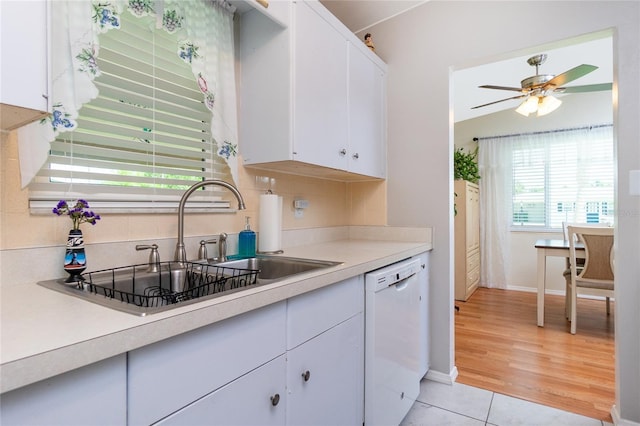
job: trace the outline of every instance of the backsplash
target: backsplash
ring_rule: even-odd
[[[185,236],[239,232],[243,227],[245,215],[254,218],[253,223],[257,226],[259,195],[268,189],[283,197],[283,229],[298,229],[352,225],[386,225],[386,181],[350,183],[271,172],[266,172],[239,167],[239,186],[248,209],[234,214],[189,214],[185,220]],[[1,133],[0,151],[0,165],[2,198],[0,205],[0,249],[32,248],[63,245],[66,241],[69,224],[52,214],[34,215],[30,213],[28,205],[28,190],[20,190],[17,131]],[[83,227],[86,243],[96,243],[177,238],[177,214],[103,214],[97,211],[103,217],[97,225]],[[299,197],[309,201],[309,208],[305,210],[303,218],[296,218],[292,202]]]

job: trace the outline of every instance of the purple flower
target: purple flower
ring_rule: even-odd
[[[69,206],[65,200],[60,200],[54,209],[52,209],[52,213],[59,216],[64,215],[68,215],[72,221],[74,230],[78,230],[81,224],[85,222],[95,226],[97,220],[101,220],[100,216],[89,210],[89,204],[86,200],[78,199],[72,209]]]

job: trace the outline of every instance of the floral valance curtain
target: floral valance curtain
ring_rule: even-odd
[[[122,13],[128,13],[136,17],[155,16],[156,28],[177,36],[176,55],[190,65],[206,106],[212,112],[211,133],[218,148],[218,155],[226,160],[233,178],[237,183],[237,125],[233,35],[233,8],[221,0],[114,0],[94,1],[60,0],[52,3],[52,85],[50,93],[53,110],[51,117],[24,127],[18,131],[22,188],[29,184],[47,160],[51,142],[62,132],[73,131],[77,126],[78,113],[82,106],[98,96],[98,89],[92,80],[101,73],[96,61],[100,53],[99,34],[108,31],[117,31],[120,27]]]

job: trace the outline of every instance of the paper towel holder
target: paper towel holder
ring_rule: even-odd
[[[267,251],[259,250],[259,248],[256,250],[256,254],[267,255],[283,254],[285,252],[281,249],[271,251]],[[269,189],[265,191],[266,196],[267,195],[273,195],[273,190]],[[258,247],[259,247],[260,231],[258,231]]]

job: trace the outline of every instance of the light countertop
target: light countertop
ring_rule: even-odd
[[[304,245],[286,249],[283,256],[339,261],[341,265],[303,274],[234,294],[219,297],[143,317],[121,312],[45,288],[35,283],[3,288],[1,302],[0,392],[4,392],[126,352],[273,303],[367,272],[432,249],[431,242],[349,239]]]

